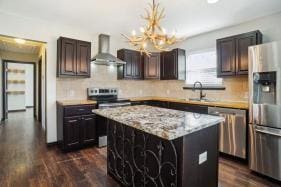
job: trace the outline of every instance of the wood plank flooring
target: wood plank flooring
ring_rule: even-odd
[[[39,124],[32,119],[32,112],[29,110],[26,112],[13,113],[9,114],[9,120],[1,124],[0,129],[0,187],[4,187],[8,186],[19,187],[32,186],[36,187],[55,186],[77,186],[112,187],[119,186],[112,178],[106,175],[106,148],[99,149],[93,147],[74,152],[67,153],[63,153],[55,146],[47,147],[45,143],[45,135]],[[232,160],[221,158],[219,168],[219,187],[245,187],[268,186],[280,186],[280,184],[250,172],[244,164]]]

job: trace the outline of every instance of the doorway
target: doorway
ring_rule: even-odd
[[[3,66],[2,70],[3,78],[3,85],[2,89],[3,97],[3,113],[4,119],[9,119],[9,114],[17,112],[26,112],[34,117],[36,113],[36,69],[35,62],[14,61],[12,60],[3,60]]]
[[[46,113],[45,109],[46,103],[46,99],[45,95],[46,91],[45,87],[46,83],[45,74],[46,76],[46,43],[37,41],[16,38],[14,37],[0,35],[0,87],[1,91],[0,96],[0,117],[1,121],[5,121],[7,119],[18,117],[22,115],[25,118],[30,115],[32,120],[42,121],[41,125],[45,130],[45,120]]]

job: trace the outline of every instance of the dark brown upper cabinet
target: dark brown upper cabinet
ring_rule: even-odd
[[[149,56],[145,56],[144,59],[144,78],[147,79],[160,79],[160,63],[161,57],[160,53],[153,53]]]
[[[142,56],[140,52],[132,50],[126,49],[122,49],[117,51],[117,57],[122,60],[126,62],[126,64],[124,65],[118,66],[118,73],[117,75],[118,79],[144,79],[144,68]]]
[[[186,63],[186,59],[185,50],[181,49],[174,49],[174,50],[161,53],[160,73],[160,79],[163,80],[185,80]]]
[[[91,43],[89,42],[72,39],[63,37],[60,37],[57,42],[57,77],[90,77],[91,71],[90,65],[91,61]]]
[[[175,49],[171,51],[164,52],[158,53],[152,53],[149,57],[145,55],[141,55],[141,53],[137,51],[125,49],[117,50],[117,57],[122,60],[126,62],[126,64],[118,67],[118,79],[137,79],[141,80],[146,79],[174,80],[185,80],[185,75],[186,61],[185,50],[181,49]]]
[[[260,31],[254,31],[252,32],[246,33],[229,37],[220,39],[217,40],[217,76],[220,77],[230,76],[243,75],[247,75],[248,73],[248,47],[254,45],[261,44],[262,42],[262,35]]]

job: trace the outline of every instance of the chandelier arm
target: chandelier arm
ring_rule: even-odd
[[[171,45],[182,40],[176,37],[174,33],[172,36],[169,36],[161,26],[160,23],[163,18],[165,18],[165,9],[160,7],[160,6],[161,5],[154,0],[152,1],[153,2],[148,4],[149,7],[145,9],[145,13],[142,15],[140,15],[141,18],[147,21],[147,26],[141,29],[141,34],[137,36],[133,35],[132,37],[122,34],[122,35],[127,41],[129,43],[138,48],[138,50],[145,54],[149,56],[149,52],[146,47],[148,43],[152,44],[155,49],[162,51],[167,51],[168,49],[167,45]]]

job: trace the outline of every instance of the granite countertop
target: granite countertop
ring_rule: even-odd
[[[168,140],[172,140],[189,134],[193,132],[198,131],[211,126],[216,125],[225,119],[221,117],[208,115],[181,111],[161,108],[143,105],[139,105],[137,106],[131,106],[115,108],[101,109],[97,109],[93,110],[93,113],[113,120],[128,126],[132,127]]]
[[[146,100],[162,101],[173,102],[190,104],[201,105],[217,107],[235,108],[240,109],[244,109],[248,110],[249,107],[248,102],[238,101],[200,101],[192,101],[184,99],[176,98],[159,97],[155,97],[151,96],[153,97],[140,97],[130,98],[131,101],[148,101]]]
[[[90,105],[97,104],[97,102],[92,100],[60,100],[58,101],[57,102],[57,103],[63,106],[79,105]]]

